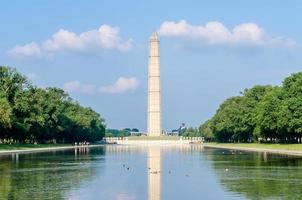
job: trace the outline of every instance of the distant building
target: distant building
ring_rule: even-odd
[[[171,135],[179,135],[179,130],[177,128],[176,130],[172,130]]]
[[[178,135],[176,136],[183,134],[187,129],[186,125],[184,124],[186,123],[182,123],[180,127],[177,129],[172,130],[171,132],[167,133],[167,135],[171,135],[175,136]]]
[[[136,128],[132,128],[130,132],[130,135],[133,136],[145,136],[148,134],[145,132],[138,131],[140,130]]]
[[[185,124],[186,123],[182,123],[178,130],[179,130],[180,135],[181,134],[185,132],[187,128]]]

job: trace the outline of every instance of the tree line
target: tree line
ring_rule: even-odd
[[[36,86],[32,85],[28,79],[13,68],[0,66],[0,143],[66,143],[84,141],[93,142],[102,139],[105,133],[105,124],[104,120],[100,115],[90,108],[84,107],[72,99],[66,92],[59,88],[51,87],[43,89]]]
[[[105,133],[105,137],[126,137],[131,136],[131,132],[135,133],[139,133],[139,129],[135,128],[125,128],[120,130],[116,129],[106,129]]]
[[[255,86],[249,89],[245,89],[240,95],[226,99],[220,106],[213,117],[204,123],[199,127],[198,134],[202,135],[208,140],[214,140],[220,142],[251,142],[255,141],[262,142],[285,143],[301,143],[302,135],[302,71],[285,78],[281,86],[273,86],[269,85],[263,86]]]

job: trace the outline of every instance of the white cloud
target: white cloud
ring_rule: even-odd
[[[124,93],[128,91],[133,91],[137,88],[139,84],[138,80],[134,77],[127,78],[125,77],[121,77],[117,79],[117,81],[112,85],[102,86],[98,87],[97,85],[91,84],[85,84],[78,81],[72,81],[68,82],[63,85],[63,89],[67,92],[74,93],[88,94],[91,95],[99,93]]]
[[[57,32],[50,38],[40,44],[34,42],[21,46],[17,46],[7,52],[14,57],[22,58],[27,57],[48,57],[61,52],[72,52],[95,51],[101,49],[113,49],[121,51],[127,51],[131,49],[133,45],[133,40],[131,39],[123,40],[120,36],[120,31],[119,27],[114,27],[104,24],[98,29],[90,30],[86,32],[81,33],[78,35],[75,33],[67,30],[61,29]]]
[[[63,89],[68,92],[73,93],[77,93],[90,94],[94,94],[96,90],[96,86],[92,84],[83,84],[78,81],[70,81],[72,82],[68,82],[63,85]]]
[[[104,86],[100,87],[100,92],[109,93],[123,93],[130,90],[134,90],[138,87],[139,83],[137,79],[134,77],[127,78],[123,77],[121,77],[112,85]]]
[[[236,45],[241,45],[264,46],[271,46],[276,45],[288,47],[293,47],[297,44],[294,40],[287,38],[279,36],[272,36],[265,32],[265,30],[258,25],[254,23],[246,23],[240,24],[231,29],[228,28],[221,23],[216,21],[208,22],[205,26],[199,25],[192,25],[184,20],[180,20],[179,22],[170,21],[166,21],[162,23],[158,31],[160,35],[164,36],[185,37],[194,39],[198,39],[206,44],[213,45],[221,44]]]
[[[83,50],[85,46],[84,42],[74,33],[67,30],[61,29],[57,32],[58,33],[53,34],[52,38],[47,40],[41,45],[41,49],[42,49],[45,51],[51,52],[66,51],[74,51]]]
[[[14,48],[8,51],[8,54],[15,57],[20,58],[30,57],[34,57],[36,58],[41,56],[41,50],[39,46],[34,42],[27,44],[23,46],[17,46]]]

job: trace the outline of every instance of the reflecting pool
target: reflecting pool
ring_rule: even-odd
[[[151,146],[147,147],[112,145],[105,146],[70,150],[37,153],[4,155],[0,157],[0,199],[73,199],[136,200],[167,200],[222,199],[302,199],[302,158],[291,156],[277,155],[265,153],[255,153],[220,149],[204,148],[200,145],[190,145],[162,147]]]

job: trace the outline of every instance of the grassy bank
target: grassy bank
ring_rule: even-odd
[[[229,147],[248,148],[259,149],[263,149],[280,150],[299,151],[302,151],[302,144],[267,144],[249,143],[205,143],[205,146],[212,146],[210,145],[216,146],[228,148]]]
[[[0,151],[18,150],[27,150],[39,148],[44,148],[61,147],[65,147],[72,146],[72,144],[0,144]]]

